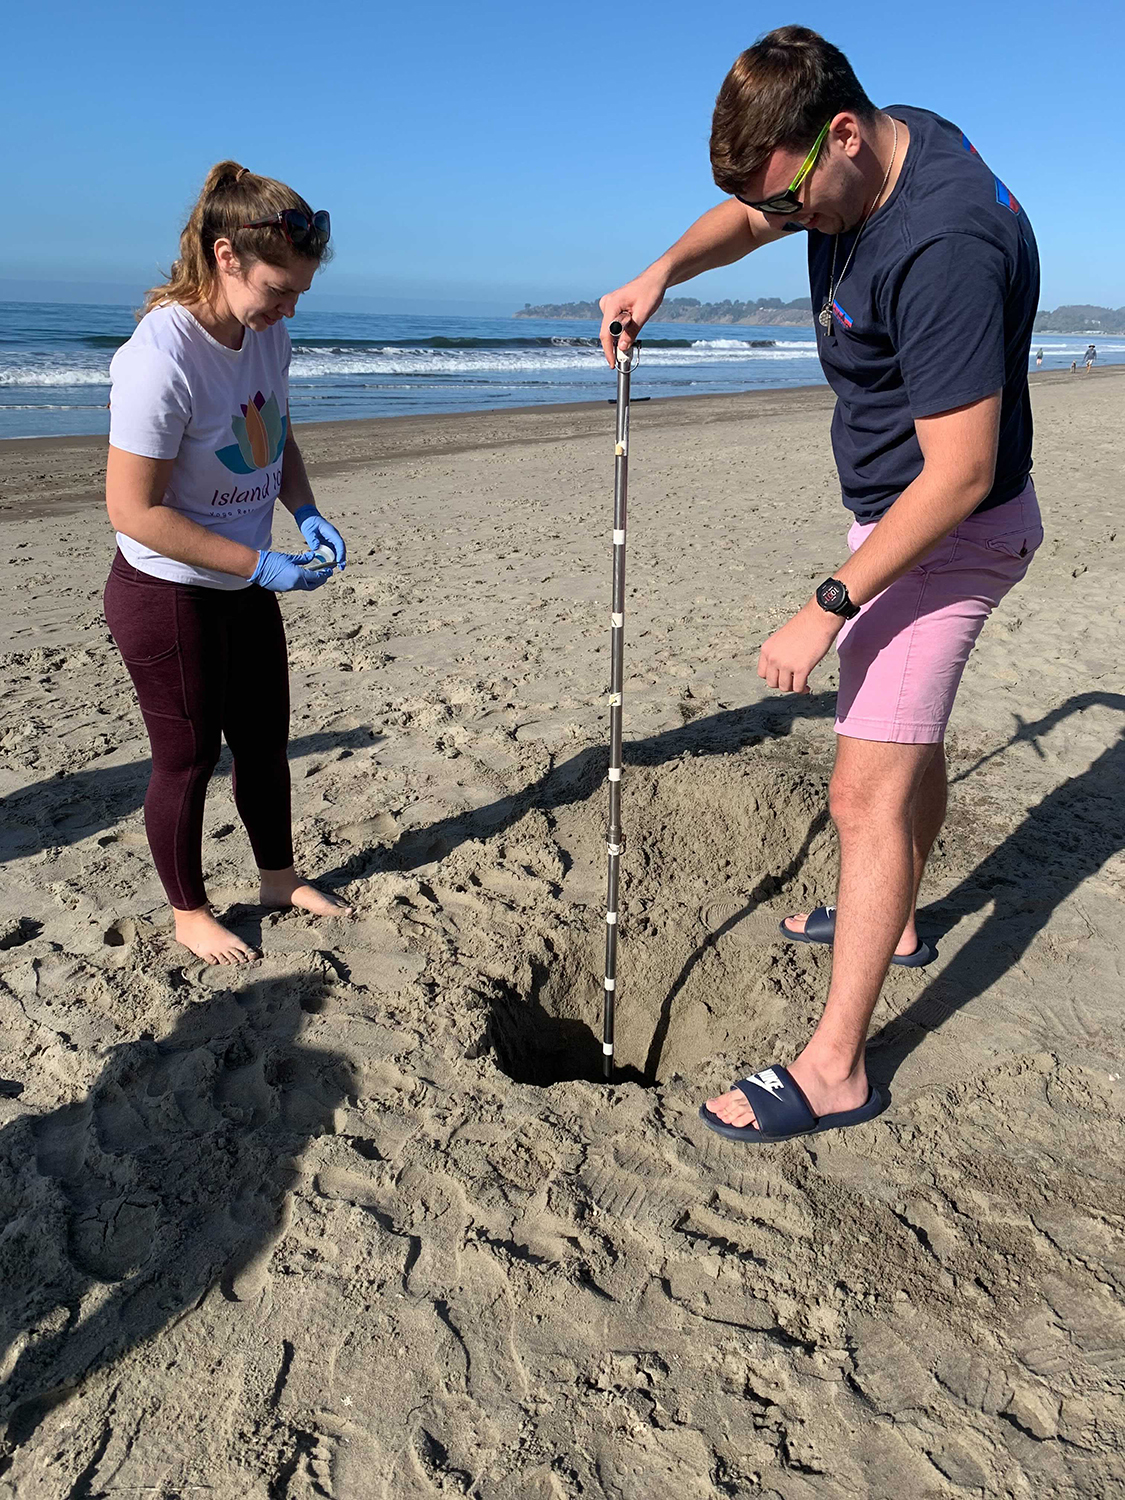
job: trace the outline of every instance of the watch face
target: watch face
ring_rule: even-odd
[[[842,584],[835,580],[828,580],[818,590],[818,599],[822,607],[830,611],[835,611],[843,601],[845,597],[845,590]]]

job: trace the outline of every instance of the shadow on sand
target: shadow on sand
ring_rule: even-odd
[[[477,839],[486,839],[506,830],[532,809],[548,812],[585,801],[605,777],[609,754],[604,746],[591,746],[556,765],[535,782],[482,807],[447,817],[425,827],[404,832],[394,843],[357,852],[338,867],[317,877],[317,883],[333,888],[383,871],[404,872],[442,859],[463,843]],[[648,738],[629,741],[624,747],[624,761],[631,766],[657,766],[685,756],[731,755],[766,738],[787,736],[799,720],[832,720],[837,696],[831,692],[760,701],[748,706],[690,720],[682,726]]]
[[[114,767],[95,766],[77,772],[62,772],[0,798],[0,862],[37,853],[42,849],[68,846],[111,827],[139,809],[143,804],[151,771],[151,760],[145,759]],[[320,754],[336,754],[374,745],[382,738],[365,726],[337,732],[312,733],[290,740],[289,760]],[[225,747],[215,775],[230,775],[230,756]]]
[[[943,899],[919,911],[919,924],[925,933],[941,935],[967,915],[990,905],[992,909],[982,926],[930,982],[921,995],[870,1039],[870,1072],[880,1083],[891,1080],[900,1065],[933,1031],[990,988],[1021,960],[1034,938],[1045,927],[1056,909],[1125,846],[1125,729],[1086,771],[1062,784],[1031,808],[1017,828]],[[1125,696],[1091,691],[1071,698],[1036,723],[1022,724],[1008,744],[1033,743],[1069,717],[1096,705],[1125,712]],[[956,779],[961,780],[984,764],[983,759]]]
[[[910,1006],[871,1039],[871,1074],[884,1085],[925,1036],[983,993],[1017,962],[1060,904],[1125,846],[1125,733],[1085,771],[1048,794],[1001,843],[946,897],[919,912],[925,933],[940,936],[964,916],[989,904],[994,908],[984,925]],[[484,807],[406,833],[393,845],[356,855],[326,878],[337,884],[381,870],[405,870],[442,858],[465,840],[489,837],[509,827],[532,808],[548,811],[589,798],[605,774],[606,750],[593,746],[555,767],[534,784]],[[797,719],[831,719],[836,697],[831,693],[767,701],[691,721],[680,728],[625,746],[627,764],[655,766],[685,755],[728,755],[751,746],[767,736],[788,735]],[[797,854],[786,868],[764,875],[745,905],[692,951],[662,1003],[642,1074],[630,1073],[628,1080],[650,1085],[656,1080],[676,1001],[694,967],[715,943],[795,878],[828,819],[826,810],[813,819]],[[547,1059],[521,1060],[505,1069],[532,1082],[554,1082],[566,1077],[598,1078],[598,1039],[580,1022],[581,1037],[560,1034]],[[1016,744],[1033,744],[1067,719],[1094,706],[1125,711],[1125,696],[1091,691],[1072,697],[1035,723],[1022,723],[1007,743],[952,779],[956,784],[972,776],[984,764]],[[497,1007],[506,1033],[513,1032],[512,997],[500,997]]]
[[[1029,811],[1018,827],[942,900],[920,910],[919,924],[926,935],[940,937],[964,917],[990,904],[992,911],[980,929],[910,1005],[869,1040],[869,1072],[883,1086],[925,1037],[986,991],[1015,966],[1058,907],[1125,845],[1125,731],[1086,771],[1062,784]],[[813,820],[801,849],[787,869],[763,877],[747,903],[692,952],[664,1001],[646,1061],[645,1082],[655,1081],[676,998],[694,967],[715,943],[797,875],[817,834],[828,824],[826,811]],[[1017,744],[1029,743],[1038,750],[1038,740],[1070,717],[1095,706],[1125,711],[1125,695],[1090,692],[1071,697],[1037,722],[1022,723],[1008,742],[951,779],[955,784],[971,777],[981,766]]]
[[[352,1072],[344,1057],[299,1045],[303,1017],[323,1007],[326,986],[320,977],[297,975],[254,983],[189,1008],[168,1036],[117,1046],[85,1099],[43,1115],[24,1117],[0,1131],[0,1375],[0,1417],[7,1425],[0,1451],[0,1476],[46,1414],[85,1378],[197,1307],[214,1286],[231,1301],[257,1289],[260,1266],[286,1220],[287,1190],[294,1177],[291,1164],[314,1137],[331,1131],[334,1110],[355,1091]]]

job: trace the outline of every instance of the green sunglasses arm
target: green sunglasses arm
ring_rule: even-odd
[[[787,190],[792,193],[798,189],[810,172],[814,164],[830,128],[831,120],[823,127],[801,167]]]

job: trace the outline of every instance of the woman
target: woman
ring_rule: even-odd
[[[152,747],[153,770],[145,802],[146,828],[154,860],[174,913],[176,939],[208,963],[238,964],[259,956],[211,914],[202,874],[202,826],[206,791],[224,735],[234,758],[233,793],[261,874],[260,902],[271,907],[297,906],[321,915],[348,914],[350,909],[305,882],[293,866],[287,757],[289,694],[286,644],[276,593],[319,588],[347,560],[343,538],[318,512],[288,416],[289,337],[283,324],[328,256],[329,220],[288,187],[229,161],[212,168],[180,240],[180,255],[167,282],[150,291],[138,328],[113,359],[107,507],[119,544],[105,590],[105,617],[136,688]],[[277,500],[291,513],[310,551],[295,554],[272,551],[271,520]]]

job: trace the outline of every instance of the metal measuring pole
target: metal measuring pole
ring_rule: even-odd
[[[606,1081],[612,1081],[613,1069],[620,857],[626,846],[621,824],[622,733],[623,704],[625,580],[630,383],[636,345],[619,354],[616,343],[623,330],[620,321],[611,323],[617,377],[611,622],[609,805],[607,837],[608,862],[603,1026],[603,1070]]]

